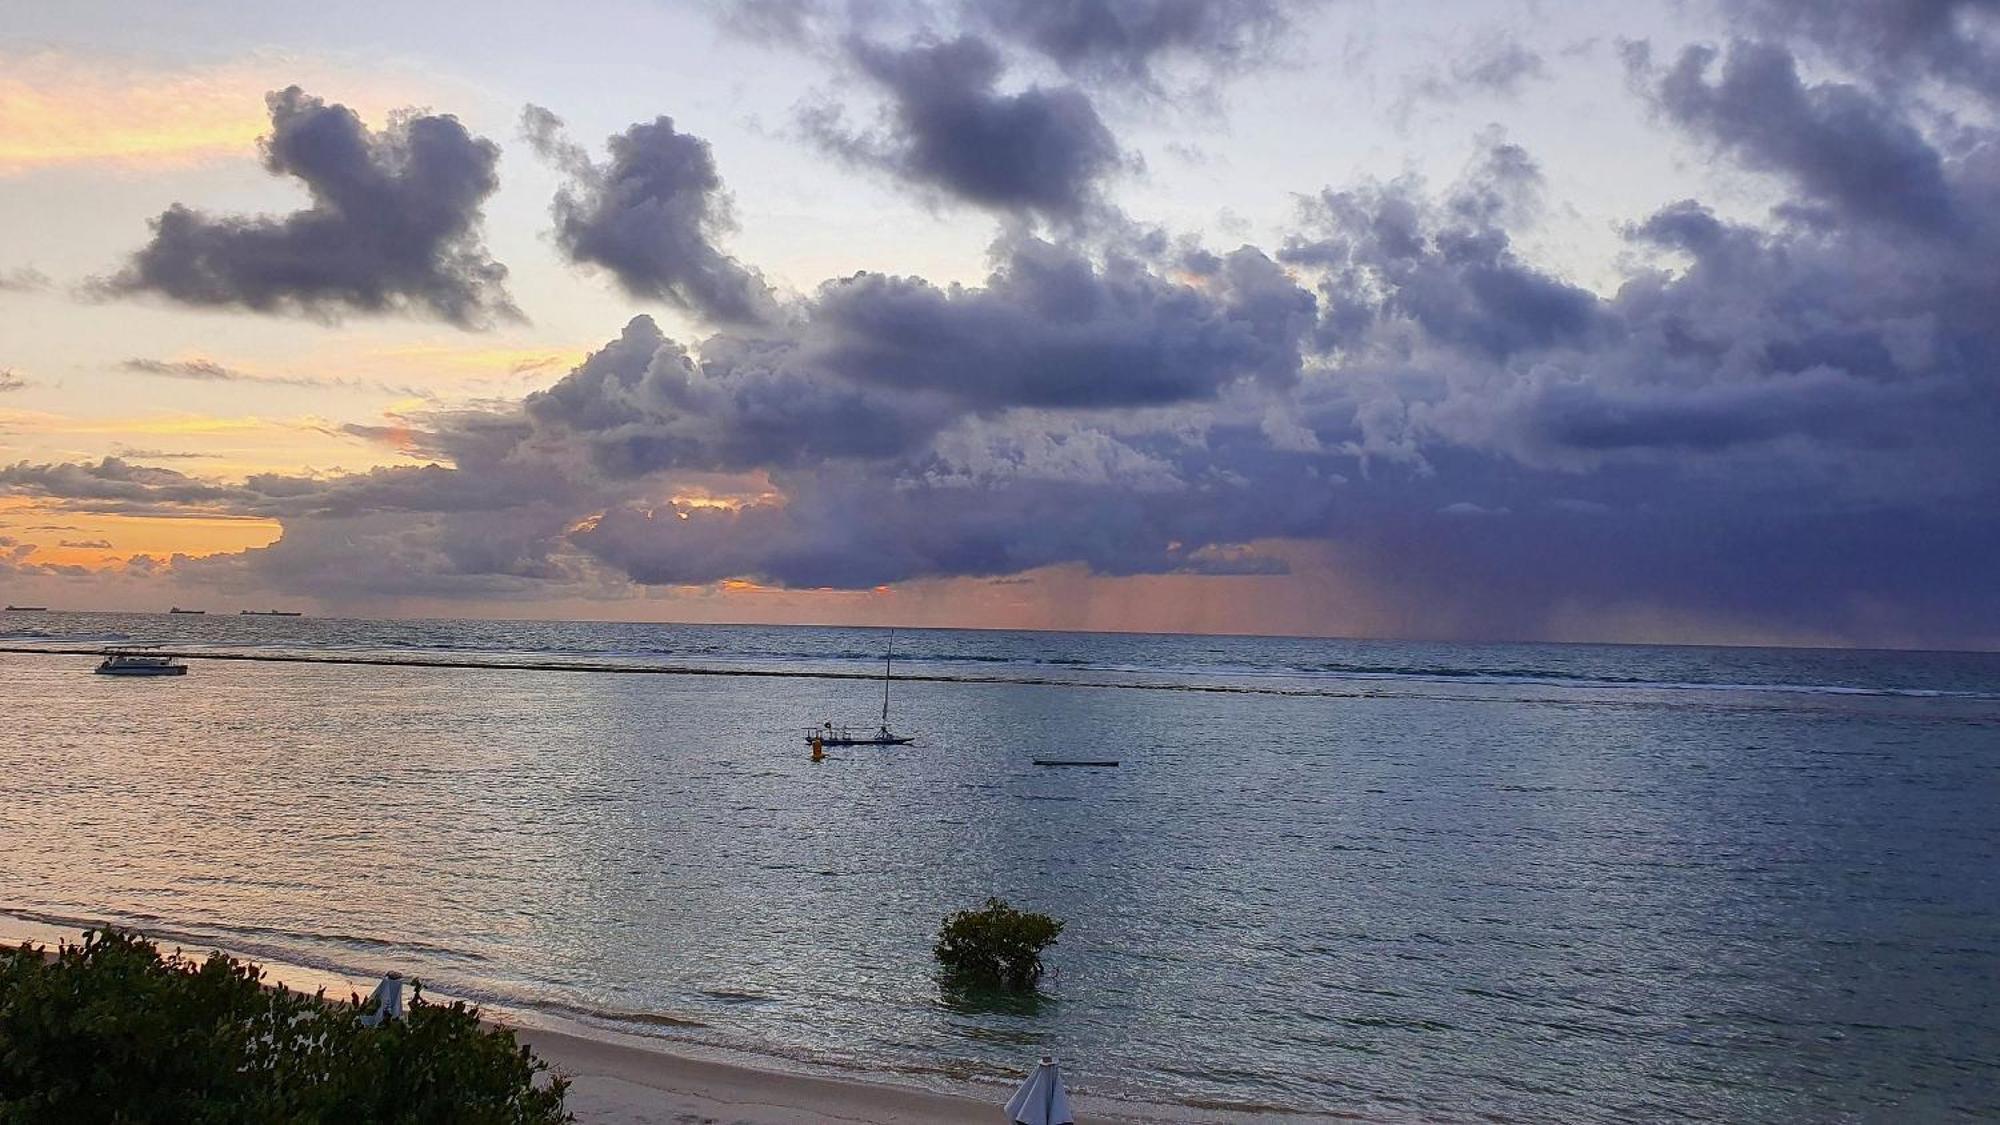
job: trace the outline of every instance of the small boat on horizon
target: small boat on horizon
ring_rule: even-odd
[[[890,690],[894,632],[891,630],[885,660],[883,680],[883,697],[880,724],[875,732],[858,732],[846,727],[838,727],[829,721],[807,732],[806,741],[815,748],[815,761],[821,747],[908,745],[914,741],[914,736],[895,734],[887,725],[890,701]]]
[[[5,606],[5,611],[14,612],[46,612],[48,607],[44,606],[29,606],[9,604]]]
[[[200,609],[186,609],[177,607],[171,607],[168,613],[172,615],[205,615],[208,611]]]
[[[243,609],[239,611],[239,615],[250,616],[295,617],[302,616],[302,611],[262,610]]]
[[[108,654],[94,670],[96,674],[120,676],[176,676],[185,675],[189,669],[177,657],[121,651]]]

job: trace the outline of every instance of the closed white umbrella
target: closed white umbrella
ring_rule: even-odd
[[[400,973],[392,972],[382,979],[370,996],[370,1001],[377,1003],[375,1010],[361,1018],[362,1025],[371,1027],[378,1026],[387,1019],[404,1017],[403,984]]]
[[[1074,1125],[1074,1119],[1059,1068],[1051,1057],[1045,1056],[1006,1106],[1009,1121],[1021,1125]]]

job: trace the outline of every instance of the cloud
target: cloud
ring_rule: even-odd
[[[1355,352],[1390,328],[1405,324],[1419,331],[1423,340],[1468,350],[1491,362],[1559,344],[1581,344],[1608,328],[1597,296],[1524,262],[1514,250],[1504,222],[1535,210],[1541,186],[1540,170],[1521,148],[1494,137],[1441,206],[1432,207],[1415,179],[1327,191],[1302,203],[1302,225],[1282,249],[1280,259],[1324,275],[1318,341],[1326,350]]]
[[[620,480],[672,469],[733,471],[768,464],[820,463],[832,458],[887,455],[919,443],[952,415],[942,396],[892,393],[822,376],[795,341],[719,336],[708,341],[699,357],[664,336],[649,316],[630,321],[623,333],[552,387],[529,396],[523,406],[527,420],[558,442],[586,450],[596,471]]]
[[[255,381],[256,377],[210,360],[202,359],[171,361],[139,358],[122,361],[119,367],[128,371],[196,381],[222,382]]]
[[[1808,85],[1801,80],[1791,53],[1772,44],[1738,41],[1731,46],[1714,81],[1709,76],[1720,53],[1707,46],[1689,46],[1658,79],[1653,91],[1656,104],[1670,120],[1709,140],[1755,169],[1777,173],[1791,179],[1810,199],[1861,219],[1894,223],[1921,234],[1945,234],[1958,225],[1940,153],[1895,108],[1855,86],[1833,82]]]
[[[1225,576],[1282,575],[1291,573],[1291,564],[1284,557],[1263,553],[1250,544],[1211,544],[1187,553],[1186,561],[1175,569],[1174,573]]]
[[[378,132],[369,130],[352,110],[307,94],[296,86],[267,95],[272,131],[264,142],[265,165],[272,174],[296,176],[312,195],[312,207],[284,217],[214,217],[176,203],[153,222],[154,236],[125,269],[96,286],[104,295],[158,294],[186,305],[334,316],[345,312],[426,314],[469,329],[520,316],[505,291],[506,268],[491,259],[480,238],[481,206],[497,186],[498,146],[472,135],[452,116],[405,111]]]
[[[1929,81],[1951,82],[1990,98],[2000,97],[2000,18],[1990,0],[1856,0],[1832,5],[1811,0],[1729,0],[1727,8],[1750,28],[1788,42],[1812,45],[1836,61],[1855,68],[1876,84],[1895,90]]]
[[[605,268],[626,292],[636,297],[665,300],[719,323],[755,323],[775,316],[775,299],[760,274],[719,250],[715,241],[734,227],[729,204],[708,142],[676,130],[669,116],[638,124],[609,139],[609,159],[601,166],[562,133],[562,121],[546,109],[531,105],[523,112],[522,131],[536,151],[570,176],[552,204],[558,245],[572,262]]]
[[[1113,253],[1100,267],[1074,251],[1034,239],[1013,243],[983,289],[942,289],[922,280],[863,274],[822,287],[806,333],[808,351],[818,365],[858,382],[947,395],[981,406],[1107,407],[1151,405],[1211,397],[1234,380],[1249,378],[1281,383],[1299,371],[1301,342],[1311,323],[1315,302],[1262,253],[1248,247],[1199,265],[1207,273],[1199,286],[1163,278],[1135,259]]]
[[[130,461],[179,460],[203,460],[216,459],[222,455],[216,453],[193,451],[177,451],[121,446],[116,449],[115,456]]]
[[[1508,33],[1490,33],[1475,40],[1469,48],[1445,65],[1411,77],[1396,112],[1403,117],[1420,101],[1451,103],[1471,99],[1486,101],[1517,97],[1530,81],[1546,79],[1549,73],[1543,56]]]
[[[1238,69],[1267,59],[1293,28],[1296,16],[1317,4],[1290,0],[962,0],[968,20],[1036,50],[1072,74],[1150,83],[1160,62],[1188,59],[1202,66],[1222,70]]]
[[[850,37],[916,31],[946,40],[967,33],[991,37],[1046,60],[1077,79],[1129,88],[1157,89],[1162,70],[1183,67],[1210,74],[1233,72],[1263,63],[1277,55],[1301,16],[1321,7],[1325,0],[737,0],[724,6],[724,26],[759,41],[814,46]]]
[[[804,119],[809,133],[827,150],[858,163],[887,170],[917,188],[991,210],[1077,222],[1097,203],[1100,181],[1125,165],[1125,157],[1086,94],[1077,88],[1031,85],[1016,94],[998,90],[1005,63],[997,49],[985,39],[964,34],[952,40],[920,42],[900,49],[858,38],[847,40],[848,53],[864,75],[889,94],[890,104],[878,129],[867,133],[851,133],[828,105],[809,110]]]
[[[448,450],[435,440],[435,435],[419,428],[407,425],[377,425],[345,423],[333,428],[335,432],[373,444],[386,446],[411,457],[430,460],[440,460],[449,456]]]
[[[1917,114],[1894,91],[1806,82],[1768,57],[1742,56],[1757,81],[1731,86],[1731,51],[1688,64],[1663,118],[1717,145],[1718,158],[1773,171],[1785,200],[1765,218],[1731,218],[1696,198],[1630,216],[1620,282],[1590,289],[1527,250],[1544,201],[1537,161],[1499,133],[1483,134],[1456,181],[1362,180],[1310,192],[1278,245],[1226,250],[1110,226],[1082,245],[1005,233],[977,286],[863,272],[801,295],[780,320],[682,341],[640,316],[547,389],[514,402],[414,415],[344,432],[409,448],[434,462],[362,473],[206,479],[124,461],[8,465],[0,489],[58,507],[105,512],[209,511],[284,520],[282,540],[186,572],[286,590],[488,597],[742,580],[800,589],[1044,573],[1050,569],[1304,590],[1379,607],[1380,628],[1431,636],[1577,636],[1577,621],[1724,621],[1732,633],[1971,645],[2000,636],[2000,594],[1985,571],[2000,542],[2000,332],[1991,313],[2000,294],[2000,147],[1990,126]],[[1854,189],[1913,136],[1931,151],[1949,238],[1924,233],[1922,208],[1870,204]],[[1804,139],[1782,142],[1740,121],[1746,90],[1765,91]],[[1641,70],[1661,98],[1670,71]]]
[[[1210,399],[1241,383],[1281,386],[1298,374],[1302,345],[1313,324],[1314,301],[1265,256],[1249,247],[1206,263],[1192,281],[1168,280],[1135,258],[1113,254],[1101,262],[1048,242],[1022,238],[998,245],[996,268],[984,288],[941,288],[921,279],[862,274],[824,284],[787,335],[715,336],[695,356],[642,316],[555,386],[526,399],[527,418],[583,443],[600,470],[621,478],[672,468],[726,470],[893,456],[918,448],[957,419],[1010,408],[1109,409]]]
[[[337,387],[366,389],[399,396],[429,400],[435,397],[432,392],[422,388],[370,380],[263,373],[242,370],[202,357],[172,360],[136,357],[121,361],[119,369],[130,373],[195,382],[239,384],[301,388],[328,388]]]
[[[116,457],[107,457],[96,463],[33,463],[22,461],[0,468],[0,488],[12,494],[60,500],[94,502],[132,502],[173,505],[216,505],[228,500],[240,500],[246,495],[242,490],[199,480],[173,470],[138,465]]]
[[[21,461],[0,468],[0,493],[58,502],[74,510],[117,515],[207,514],[288,519],[335,519],[375,513],[488,514],[523,505],[576,499],[575,484],[547,465],[527,463],[481,463],[461,452],[462,465],[480,469],[474,473],[435,465],[380,467],[363,472],[320,476],[274,473],[253,473],[239,482],[204,479],[162,467],[140,465],[116,456],[95,462],[36,463]]]
[[[46,273],[29,267],[0,271],[0,292],[35,292],[48,289],[53,283]]]
[[[235,369],[209,359],[163,360],[144,358],[130,358],[119,364],[120,369],[130,372],[176,379],[204,382],[259,383],[289,386],[326,386],[326,382],[306,377],[256,374]]]
[[[65,548],[79,549],[106,550],[112,549],[112,545],[108,540],[98,539],[94,540],[61,540],[58,545]]]
[[[11,370],[0,369],[0,393],[21,390],[31,385],[28,381],[23,379]]]

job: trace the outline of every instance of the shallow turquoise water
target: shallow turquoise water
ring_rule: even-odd
[[[28,917],[122,920],[253,953],[360,973],[401,967],[456,993],[644,1034],[945,1083],[1002,1079],[1045,1050],[1062,1056],[1087,1095],[1416,1119],[1886,1121],[2000,1115],[2000,659],[1990,656],[922,633],[899,635],[899,673],[986,679],[899,683],[895,718],[920,744],[807,761],[799,730],[822,717],[867,722],[878,699],[865,681],[201,660],[183,681],[127,682],[90,676],[88,656],[0,653],[9,700],[0,756],[0,909]],[[716,670],[866,670],[884,638],[870,631],[363,622],[49,614],[0,622],[1,644],[48,649],[141,639],[218,655],[360,653],[386,658],[698,665]],[[992,892],[1069,920],[1040,999],[1004,1011],[953,1004],[933,979],[928,952],[940,916]],[[1041,756],[1121,757],[1118,770],[1037,770]]]

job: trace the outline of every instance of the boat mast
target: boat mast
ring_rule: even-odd
[[[889,633],[888,649],[885,655],[884,690],[881,723],[881,729],[886,731],[889,708],[889,699],[894,633],[893,627]]]

